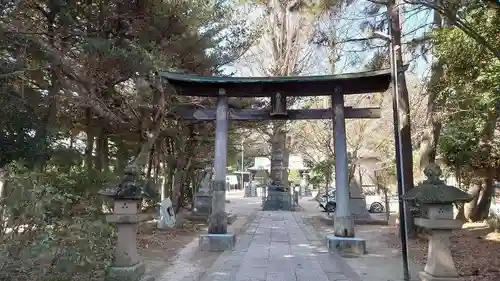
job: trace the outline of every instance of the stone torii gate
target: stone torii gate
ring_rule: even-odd
[[[353,218],[349,205],[348,161],[345,122],[345,118],[380,118],[380,108],[356,108],[344,106],[344,95],[360,94],[387,91],[391,80],[391,69],[337,75],[292,77],[210,77],[167,72],[158,72],[160,77],[176,90],[176,94],[186,96],[217,97],[217,108],[212,109],[178,108],[174,114],[185,120],[216,120],[215,155],[214,166],[215,170],[214,191],[212,205],[212,213],[209,223],[209,234],[200,237],[200,245],[206,245],[201,249],[216,250],[224,250],[232,247],[235,240],[234,234],[227,233],[227,217],[225,211],[225,184],[227,160],[228,120],[293,120],[316,119],[332,119],[334,126],[334,148],[335,152],[336,196],[337,203],[334,221],[334,243],[336,248],[353,248],[354,234]],[[331,96],[332,108],[324,109],[287,109],[286,96]],[[271,97],[271,109],[228,109],[228,97]]]

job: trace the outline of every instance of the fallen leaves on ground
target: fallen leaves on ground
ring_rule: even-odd
[[[496,281],[500,280],[500,235],[492,232],[486,227],[478,224],[477,226],[469,228],[454,231],[450,238],[452,254],[459,274],[465,278],[465,281]],[[416,264],[425,265],[427,257],[427,251],[428,243],[426,238],[419,238],[417,239],[411,239],[408,244],[411,258]],[[398,230],[397,226],[385,228],[386,232],[387,243],[394,248],[400,248]]]
[[[139,249],[148,249],[152,248],[156,250],[160,250],[164,249],[169,250],[181,248],[186,244],[186,241],[190,241],[193,236],[200,230],[199,226],[189,221],[186,221],[181,228],[171,228],[164,230],[157,229],[157,221],[149,221],[140,224],[138,229],[137,240]]]
[[[141,257],[148,266],[148,272],[153,276],[157,276],[163,272],[175,260],[182,249],[194,239],[199,232],[200,226],[196,223],[191,222],[187,220],[182,224],[182,227],[163,230],[157,229],[157,221],[152,221],[144,222],[139,225],[137,233],[138,249]]]

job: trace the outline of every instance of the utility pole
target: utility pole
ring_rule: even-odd
[[[400,236],[402,247],[403,269],[403,276],[405,281],[409,281],[410,277],[408,260],[409,260],[407,243],[408,235],[413,228],[413,223],[411,213],[407,211],[406,204],[401,197],[405,192],[413,188],[413,165],[411,135],[410,117],[409,98],[406,83],[403,62],[401,42],[401,22],[400,17],[402,8],[402,4],[401,0],[389,0],[387,6],[389,25],[389,34],[384,34],[380,32],[375,32],[373,37],[385,40],[390,44],[390,57],[393,80],[392,88],[393,94],[393,107],[394,129],[396,154],[396,166],[398,187],[399,203],[400,227]]]
[[[405,76],[403,69],[403,62],[401,42],[401,21],[403,2],[400,0],[389,0],[388,8],[390,24],[390,35],[393,48],[393,54],[392,58],[397,71],[397,84],[393,87],[398,91],[397,100],[397,108],[399,119],[398,133],[400,138],[401,162],[401,174],[404,178],[403,185],[404,192],[413,188],[413,166],[411,132],[410,112],[409,103],[409,98]],[[407,235],[413,232],[413,221],[410,212],[405,212],[406,226],[406,231]]]

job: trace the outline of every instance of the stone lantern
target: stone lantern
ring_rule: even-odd
[[[107,270],[105,281],[151,281],[155,279],[150,276],[145,276],[145,264],[140,261],[137,248],[137,232],[138,224],[142,221],[148,220],[151,216],[137,213],[143,198],[148,196],[138,182],[139,168],[133,164],[126,167],[124,173],[125,175],[119,184],[115,187],[100,190],[99,194],[113,199],[114,206],[112,214],[106,215],[107,222],[116,224],[117,238],[117,242],[115,255],[113,263]]]
[[[212,192],[213,178],[212,167],[205,167],[203,173],[204,171],[204,176],[199,186],[198,192],[195,195],[194,210],[193,214],[201,217],[207,220],[211,212],[212,204],[212,199],[213,195]]]
[[[419,273],[419,276],[422,281],[447,281],[464,280],[458,274],[453,259],[450,248],[450,242],[449,238],[453,229],[460,229],[463,223],[459,220],[453,219],[453,203],[464,203],[472,200],[472,196],[465,192],[455,187],[446,185],[443,180],[440,179],[441,171],[438,165],[431,163],[425,168],[424,173],[427,179],[408,192],[403,196],[403,200],[415,202],[422,210],[421,217],[415,219],[415,224],[429,230],[431,234],[429,240],[427,261],[424,270]]]

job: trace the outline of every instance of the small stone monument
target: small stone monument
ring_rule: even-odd
[[[311,188],[309,182],[309,177],[308,175],[304,175],[304,176],[301,180],[301,186],[303,186],[304,192],[304,197],[310,197],[314,196],[312,194]]]
[[[455,281],[464,280],[458,274],[453,259],[450,248],[450,242],[449,238],[453,229],[460,229],[462,226],[462,221],[453,219],[453,203],[464,203],[472,200],[472,196],[465,192],[455,187],[446,185],[443,180],[440,179],[441,171],[438,165],[431,163],[425,168],[424,173],[427,179],[411,190],[403,196],[403,200],[407,201],[411,201],[419,205],[422,210],[422,217],[415,219],[415,224],[429,230],[431,234],[429,241],[427,262],[423,271],[419,272],[419,276],[422,281]]]
[[[257,190],[260,186],[260,182],[254,179],[253,178],[245,188],[245,197],[258,197]]]
[[[138,214],[138,209],[143,197],[147,197],[141,185],[138,181],[139,169],[136,165],[132,164],[126,167],[124,172],[125,176],[116,187],[100,190],[98,194],[112,198],[114,202],[113,214],[107,215],[107,221],[116,225],[117,239],[116,251],[113,263],[107,270],[105,281],[151,281],[155,279],[150,276],[145,276],[145,265],[140,261],[137,248],[137,229],[139,222],[147,220],[151,217],[149,216]]]
[[[271,97],[272,110],[270,113],[271,116],[279,115],[282,116],[287,114],[286,107],[286,96],[284,96],[281,92],[277,92],[274,96]]]
[[[372,219],[368,211],[365,198],[362,192],[361,184],[357,181],[353,180],[350,185],[350,197],[349,195],[350,201],[350,208],[354,219],[368,220]]]
[[[212,194],[211,190],[212,182],[212,168],[206,168],[204,177],[195,196],[194,210],[193,214],[200,216],[208,217],[211,213],[212,201]]]
[[[167,198],[160,202],[160,218],[158,222],[157,228],[160,229],[165,229],[172,228],[174,227],[176,222],[175,213],[170,198]]]
[[[254,180],[258,181],[259,182],[258,189],[258,195],[264,198],[266,194],[265,193],[265,188],[269,180],[269,175],[267,171],[268,170],[261,169],[257,169],[254,176]]]

